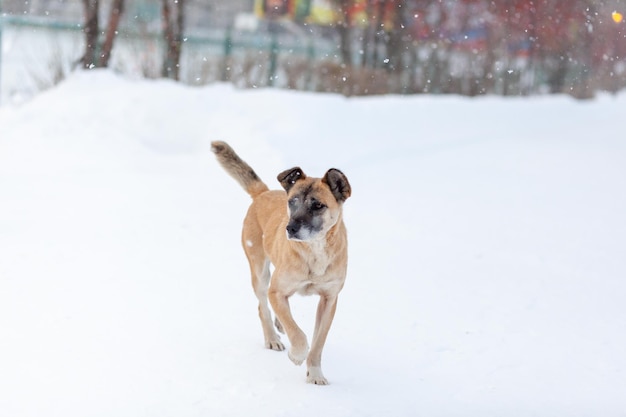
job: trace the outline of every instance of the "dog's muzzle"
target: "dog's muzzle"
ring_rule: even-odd
[[[289,222],[286,228],[287,235],[288,239],[297,240],[299,240],[298,234],[302,227],[302,224],[298,222],[292,222]]]
[[[303,222],[299,221],[295,221],[291,220],[288,224],[286,228],[286,233],[289,240],[303,241],[309,239],[311,234],[309,229],[305,226]]]

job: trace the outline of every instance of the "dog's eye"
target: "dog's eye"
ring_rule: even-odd
[[[288,203],[291,207],[292,206],[296,204],[297,204],[298,200],[298,198],[296,197],[293,198],[288,201]]]
[[[313,203],[312,201],[311,208],[312,210],[317,211],[324,209],[326,206],[318,201],[314,201]]]

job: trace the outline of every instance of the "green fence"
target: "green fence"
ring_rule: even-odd
[[[520,95],[543,94],[554,92],[568,93],[578,97],[590,97],[597,91],[611,86],[611,92],[626,87],[625,72],[613,64],[616,70],[608,71],[609,67],[591,68],[582,61],[565,60],[558,56],[532,60],[527,58],[504,55],[496,60],[490,53],[462,50],[446,43],[406,41],[402,44],[402,65],[395,70],[389,68],[342,65],[337,41],[311,36],[294,37],[269,33],[247,32],[199,28],[185,36],[180,61],[180,81],[192,85],[202,85],[218,81],[229,82],[240,88],[275,87],[311,91],[333,92],[349,96],[371,94],[403,94]],[[84,40],[80,23],[22,16],[2,16],[0,11],[0,41],[5,43],[0,56],[0,100],[22,94],[31,95],[58,82],[77,66],[83,53]],[[109,66],[114,71],[136,77],[159,78],[161,74],[165,45],[159,28],[151,28],[149,23],[134,22],[122,29],[116,38]],[[362,42],[354,35],[353,53],[358,55]]]
[[[319,76],[319,66],[340,65],[336,48],[331,42],[311,37],[293,38],[267,33],[250,33],[231,30],[223,31],[208,31],[191,34],[184,37],[180,66],[181,81],[188,84],[201,85],[219,81],[230,82],[240,87],[259,87],[270,86],[313,90],[317,88],[315,81]],[[84,42],[81,23],[60,21],[46,18],[0,15],[0,35],[8,45],[0,56],[0,88],[9,89],[2,94],[11,96],[20,91],[25,94],[32,94],[57,82],[76,67],[82,55]],[[121,30],[116,38],[109,66],[115,71],[132,76],[155,78],[160,77],[164,50],[164,41],[161,33],[152,32],[138,25]]]

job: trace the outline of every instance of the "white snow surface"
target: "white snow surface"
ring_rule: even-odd
[[[0,415],[8,417],[269,416],[555,416],[626,417],[626,96],[604,96],[584,103],[564,97],[519,98],[399,97],[355,98],[271,90],[239,91],[223,84],[194,89],[166,81],[127,80],[105,71],[74,74],[69,80],[27,102],[0,108]],[[323,370],[332,385],[324,387],[305,384],[305,368],[293,366],[285,353],[265,349],[240,237],[241,223],[250,199],[218,165],[210,151],[210,140],[227,140],[272,188],[278,187],[275,174],[297,164],[309,175],[320,176],[330,167],[340,168],[351,181],[353,192],[344,209],[350,244],[349,272],[323,356]],[[317,298],[295,296],[291,304],[296,318],[310,338]]]

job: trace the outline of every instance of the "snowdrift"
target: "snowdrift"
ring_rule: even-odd
[[[20,106],[0,108],[0,408],[2,416],[320,416],[623,416],[626,412],[626,306],[626,192],[626,141],[622,124],[626,96],[604,97],[585,103],[561,97],[523,99],[436,97],[383,97],[351,99],[281,91],[238,91],[224,84],[194,89],[165,81],[130,81],[105,72],[78,73],[58,87]],[[277,172],[297,164],[313,176],[335,166],[346,173],[354,190],[344,209],[350,242],[349,274],[323,356],[329,387],[305,385],[304,367],[294,367],[284,353],[265,350],[239,234],[249,197],[220,169],[210,152],[210,140],[227,140],[273,188]],[[311,337],[316,298],[294,298],[294,315]]]

